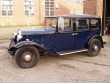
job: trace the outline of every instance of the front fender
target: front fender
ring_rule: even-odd
[[[42,48],[42,46],[32,41],[23,41],[18,43],[13,47],[18,48],[25,46],[34,46],[32,45],[37,46]]]
[[[15,55],[14,54],[18,48],[20,48],[26,46],[34,46],[39,49],[41,49],[45,51],[47,51],[43,46],[39,45],[39,44],[32,41],[20,41],[22,42],[18,42],[17,44],[11,46],[8,50],[11,55]]]

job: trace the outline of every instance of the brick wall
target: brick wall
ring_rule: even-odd
[[[68,0],[70,1],[64,0],[56,0],[56,3],[58,3],[65,7],[65,8],[69,9],[71,15],[72,14],[83,14],[83,6],[82,6],[73,0]]]
[[[100,16],[102,19],[103,6],[103,0],[90,0],[88,1],[84,1],[83,13],[86,14],[90,14]]]
[[[97,11],[97,15],[101,17],[102,18],[103,6],[103,0],[98,0]]]
[[[85,14],[89,14],[96,15],[96,0],[90,0],[88,1],[84,1],[83,13]]]
[[[68,9],[64,6],[60,4],[58,4],[59,6],[59,8],[56,8],[55,11],[55,15],[59,15],[66,14],[70,14],[70,10]]]

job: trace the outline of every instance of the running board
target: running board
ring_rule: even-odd
[[[82,50],[78,50],[66,51],[56,52],[60,55],[66,55],[76,53],[87,51],[88,51],[88,49],[84,49]]]

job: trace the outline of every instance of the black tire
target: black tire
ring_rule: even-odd
[[[37,49],[35,47],[31,46],[24,46],[26,47],[22,47],[17,50],[15,54],[16,63],[21,67],[24,68],[30,68],[34,66],[34,64],[35,66],[39,59],[39,53]],[[27,57],[27,58],[26,59],[26,57]]]
[[[90,43],[88,47],[88,54],[90,57],[97,56],[99,53],[101,49],[101,43],[99,39],[93,39]]]

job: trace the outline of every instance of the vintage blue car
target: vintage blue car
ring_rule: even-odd
[[[45,17],[45,24],[44,29],[40,30],[20,30],[16,33],[14,33],[13,38],[12,36],[8,51],[13,56],[15,56],[16,62],[19,66],[24,68],[28,68],[32,67],[38,62],[40,55],[42,55],[45,53],[49,53],[52,55],[64,55],[81,52],[86,51],[88,51],[88,55],[90,56],[94,56],[98,55],[101,49],[102,48],[104,47],[103,44],[102,36],[100,36],[101,28],[101,21],[100,17],[91,15],[83,14],[79,15],[71,14],[69,15],[65,15],[49,16]]]

